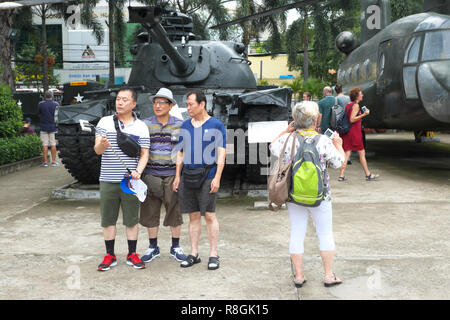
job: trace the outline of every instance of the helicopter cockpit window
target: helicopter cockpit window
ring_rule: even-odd
[[[412,38],[409,44],[405,53],[404,63],[415,63],[418,61],[420,45],[421,40],[421,36],[417,36],[419,37]]]
[[[408,66],[403,68],[403,81],[405,93],[407,99],[417,99],[418,95],[416,87],[416,66]]]
[[[338,76],[338,81],[342,83],[345,81],[345,70],[340,70]]]
[[[351,67],[346,71],[345,76],[346,82],[349,83],[351,82],[351,77],[352,69]]]
[[[366,59],[361,70],[362,71],[361,76],[365,79],[369,78],[369,70],[370,60],[368,59]]]
[[[384,53],[382,54],[381,55],[379,59],[379,67],[378,65],[379,73],[378,71],[379,76],[382,76],[384,71],[385,61],[385,57]]]
[[[450,59],[450,30],[441,30],[443,31],[429,32],[425,34],[424,47],[422,55],[422,61],[437,60],[446,59]]]
[[[359,76],[359,68],[360,70],[359,64],[358,64],[354,66],[353,69],[351,79],[352,77],[352,82],[356,82],[358,81],[360,77]]]

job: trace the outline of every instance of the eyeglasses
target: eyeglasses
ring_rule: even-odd
[[[163,106],[168,105],[171,103],[166,101],[162,101],[156,100],[158,101],[153,101],[154,106],[155,105],[159,105],[158,104]]]

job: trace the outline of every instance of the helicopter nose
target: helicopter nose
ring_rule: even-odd
[[[425,109],[435,119],[442,122],[450,123],[450,60],[444,61],[437,61],[425,63],[419,66],[418,85],[421,99]]]

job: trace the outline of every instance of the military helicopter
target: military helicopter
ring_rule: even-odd
[[[423,13],[408,16],[391,23],[389,0],[361,0],[361,41],[358,47],[356,36],[350,32],[343,32],[337,36],[335,43],[338,50],[346,55],[338,70],[337,81],[342,84],[345,93],[355,86],[361,86],[364,96],[362,103],[371,109],[370,117],[365,118],[365,126],[371,128],[414,130],[417,142],[421,132],[432,130],[450,130],[450,0],[424,0]],[[226,27],[237,23],[278,13],[284,10],[301,7],[322,1],[304,0],[212,27],[214,29]]]

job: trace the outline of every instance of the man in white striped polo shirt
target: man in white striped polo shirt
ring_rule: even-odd
[[[126,233],[128,244],[127,264],[137,269],[146,268],[144,264],[136,253],[140,202],[136,196],[124,193],[119,185],[127,170],[115,154],[115,152],[131,171],[131,179],[139,179],[148,162],[150,141],[148,128],[143,121],[139,120],[133,112],[136,105],[137,95],[135,91],[129,88],[118,91],[116,99],[116,114],[101,118],[96,127],[96,136],[94,149],[97,154],[102,155],[100,178],[100,201],[101,221],[107,254],[98,268],[99,271],[106,271],[117,264],[114,248],[117,221],[120,207],[122,208],[123,218],[123,223],[126,227]],[[139,157],[134,158],[127,155],[117,145],[117,134],[115,122],[117,122],[119,129],[138,143],[141,148]]]

